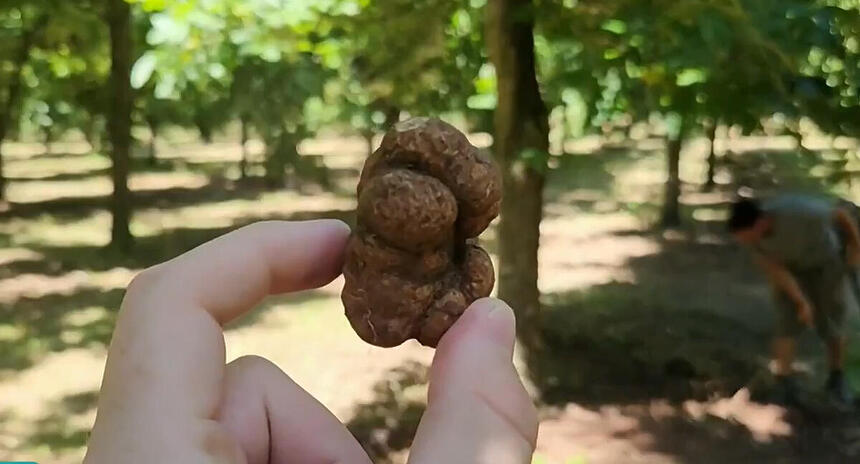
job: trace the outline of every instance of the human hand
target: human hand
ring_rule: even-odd
[[[814,315],[812,305],[805,299],[798,304],[797,312],[798,311],[798,319],[807,327],[813,327],[814,323]]]
[[[339,275],[348,229],[337,221],[267,222],[245,227],[141,273],[127,289],[111,344],[99,401],[98,413],[85,460],[86,464],[216,463],[235,464],[369,463],[369,458],[347,430],[330,412],[269,361],[258,357],[244,357],[225,365],[223,326],[251,309],[266,296],[322,286]],[[528,463],[534,448],[538,425],[535,410],[513,367],[514,320],[511,310],[499,301],[486,299],[475,303],[440,341],[431,370],[429,404],[414,441],[410,463]]]

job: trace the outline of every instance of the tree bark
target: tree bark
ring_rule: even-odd
[[[247,145],[249,138],[249,119],[246,115],[242,115],[240,118],[241,136],[241,158],[239,167],[240,169],[240,179],[246,179],[248,174],[248,167],[249,155]]]
[[[490,0],[487,6],[486,36],[491,60],[495,67],[498,81],[498,103],[494,117],[494,150],[502,171],[504,186],[498,235],[499,247],[499,296],[510,304],[518,314],[518,337],[527,349],[538,349],[540,345],[540,307],[538,283],[538,252],[542,211],[546,156],[549,146],[548,113],[541,96],[536,74],[533,29],[532,4],[530,0]],[[522,155],[526,150],[539,154],[528,162]]]
[[[130,80],[132,46],[130,5],[125,0],[107,0],[107,19],[110,31],[111,53],[110,89],[113,100],[109,111],[108,130],[111,142],[111,148],[113,192],[110,204],[112,216],[111,245],[123,251],[131,250],[133,239],[129,229],[132,207],[128,181],[130,166],[132,91]]]
[[[373,130],[368,129],[361,132],[364,139],[366,147],[367,156],[370,156],[374,151],[374,135],[375,135]]]
[[[52,126],[45,126],[43,129],[43,134],[44,154],[48,155],[52,155],[52,143],[54,139],[54,132]]]
[[[286,166],[297,154],[295,138],[290,135],[286,129],[282,129],[276,138],[271,143],[267,144],[267,154],[265,162],[265,183],[267,188],[272,189],[283,188],[286,183]]]
[[[709,141],[709,153],[707,159],[707,178],[703,190],[707,192],[713,191],[715,187],[716,161],[717,161],[715,145],[717,126],[716,122],[709,122],[705,131]]]
[[[159,129],[159,125],[158,121],[152,118],[147,118],[147,124],[149,128],[151,137],[150,136],[148,151],[148,157],[147,161],[150,166],[155,166],[157,163],[157,146],[156,146],[158,135]]]
[[[664,228],[678,227],[681,223],[680,214],[680,206],[679,202],[681,182],[679,177],[680,157],[684,134],[684,122],[682,121],[677,135],[670,136],[667,143],[667,166],[668,176],[665,185],[665,189],[663,207],[660,224]]]
[[[385,114],[385,122],[384,122],[386,130],[390,129],[393,125],[399,122],[401,111],[399,107],[391,106],[386,109]]]
[[[3,168],[3,162],[2,145],[13,126],[17,124],[19,116],[18,111],[23,92],[23,68],[27,63],[37,34],[44,27],[48,20],[48,15],[41,15],[32,26],[24,30],[21,39],[20,45],[12,61],[13,68],[6,92],[6,96],[0,116],[0,201],[4,201],[6,197],[6,180]]]

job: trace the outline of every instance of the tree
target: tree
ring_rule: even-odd
[[[37,39],[38,35],[47,24],[49,19],[48,11],[40,11],[36,8],[27,8],[32,5],[25,4],[0,11],[0,20],[8,26],[14,32],[14,36],[4,41],[4,47],[9,47],[9,67],[3,67],[0,71],[0,81],[4,84],[0,109],[0,201],[5,200],[6,180],[3,169],[2,145],[13,126],[17,127],[24,91],[23,74]]]
[[[716,184],[715,180],[717,160],[716,149],[716,134],[718,126],[717,121],[710,120],[706,122],[706,134],[708,141],[708,146],[707,167],[706,180],[703,186],[703,190],[706,192],[710,192],[715,188]]]
[[[786,19],[793,16],[790,9],[804,3],[799,1],[756,0],[722,3],[700,0],[639,2],[635,0],[619,0],[608,2],[586,0],[576,3],[557,14],[553,30],[574,17],[582,38],[583,60],[595,74],[602,92],[592,103],[595,123],[605,123],[619,117],[632,116],[634,120],[644,120],[658,114],[669,124],[666,146],[667,173],[661,219],[661,226],[670,227],[680,224],[680,180],[678,176],[681,151],[685,137],[702,129],[710,121],[720,121],[729,125],[739,124],[749,131],[759,126],[761,118],[787,106],[790,100],[784,84],[785,78],[797,72],[798,66],[793,51],[802,47],[803,34],[797,34],[797,24]]]
[[[147,126],[150,132],[147,161],[151,165],[155,165],[157,161],[157,140],[162,129],[167,125],[189,126],[191,117],[187,109],[186,102],[179,100],[158,98],[155,94],[154,85],[148,85],[141,89],[136,99],[137,106],[136,113],[141,122]]]
[[[342,8],[333,10],[331,41],[337,42],[349,66],[340,76],[343,81],[341,95],[345,104],[341,119],[354,125],[367,135],[374,131],[386,128],[395,122],[403,111],[413,114],[463,117],[472,130],[489,132],[492,128],[492,111],[495,107],[495,76],[488,62],[483,37],[484,16],[481,2],[451,2],[443,0],[382,0],[362,3],[359,9]],[[341,2],[346,5],[354,2]]]
[[[178,4],[144,0],[143,7],[151,13],[152,30],[147,35],[148,49],[134,66],[133,81],[138,88],[152,81],[155,98],[181,100],[191,111],[191,119],[205,141],[210,138],[213,131],[236,116],[265,141],[266,182],[271,187],[283,186],[287,169],[291,169],[299,175],[311,175],[324,182],[324,169],[298,154],[298,144],[313,133],[326,118],[326,105],[321,104],[326,84],[338,66],[338,49],[328,41],[320,18],[326,5],[303,2],[251,2],[238,8],[227,0]],[[241,167],[247,164],[247,155]]]
[[[536,72],[534,41],[534,6],[530,0],[490,0],[486,8],[486,35],[489,55],[495,68],[498,84],[498,99],[494,121],[494,150],[502,171],[504,189],[499,228],[499,295],[518,311],[520,337],[527,347],[539,347],[538,329],[540,308],[538,281],[538,252],[543,202],[543,190],[548,149],[548,115],[540,93]]]
[[[283,187],[285,180],[286,169],[290,166],[299,176],[312,178],[322,182],[326,180],[324,169],[319,165],[299,156],[298,144],[313,133],[315,128],[308,121],[308,105],[316,98],[322,94],[327,72],[310,54],[303,54],[287,60],[272,62],[250,57],[237,69],[234,75],[234,84],[231,93],[237,97],[239,114],[248,115],[250,123],[262,137],[266,146],[265,167],[265,177],[267,185],[272,188]]]
[[[131,195],[128,185],[130,166],[131,133],[133,98],[131,83],[132,51],[131,10],[130,5],[123,0],[107,0],[106,19],[110,33],[111,55],[110,92],[112,99],[108,120],[108,129],[111,145],[111,175],[113,183],[113,191],[110,206],[112,216],[111,245],[123,251],[131,250],[133,238],[130,231],[130,223],[132,211]]]

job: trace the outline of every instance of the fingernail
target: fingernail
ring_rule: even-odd
[[[513,319],[514,315],[512,309],[506,304],[500,300],[492,299],[491,302],[491,308],[489,312],[484,316],[490,319]]]
[[[486,313],[482,314],[484,321],[480,324],[482,331],[495,341],[506,346],[512,343],[515,331],[515,316],[513,311],[507,304],[500,300],[494,299],[486,299]]]

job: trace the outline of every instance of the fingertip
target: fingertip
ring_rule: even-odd
[[[307,267],[309,274],[302,281],[301,287],[314,288],[326,285],[340,275],[345,257],[346,245],[351,232],[350,227],[343,221],[336,219],[321,219],[303,223],[311,229],[302,237],[313,241],[318,253],[316,260],[319,265]],[[298,244],[301,246],[306,244]]]
[[[351,227],[344,221],[339,219],[335,219],[321,219],[316,221],[322,224],[331,229],[333,234],[342,237],[348,237],[351,232]]]
[[[298,225],[307,228],[307,233],[317,239],[321,237],[326,240],[345,243],[351,233],[351,227],[345,222],[338,219],[318,219],[295,223],[286,223],[292,226]]]
[[[515,316],[512,309],[503,301],[495,298],[482,298],[474,302],[440,341],[438,349],[444,351],[456,349],[456,346],[468,342],[486,344],[501,348],[508,359],[512,356],[515,340]]]
[[[514,311],[505,303],[499,299],[485,298],[474,302],[440,341],[431,367],[427,412],[421,422],[410,462],[524,462],[534,452],[538,423],[536,410],[512,362],[516,331]],[[491,458],[486,453],[488,449],[497,450]]]

